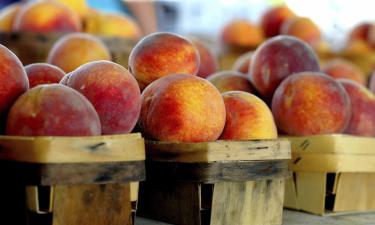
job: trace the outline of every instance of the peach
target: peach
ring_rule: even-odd
[[[281,27],[280,33],[285,35],[289,35],[297,37],[306,42],[312,46],[317,46],[322,40],[322,35],[319,27],[310,19],[306,17],[294,17],[292,18],[287,19],[289,20],[284,21]]]
[[[65,74],[62,79],[61,79],[59,83],[63,85],[67,85],[69,79],[71,74],[73,73],[71,72],[66,74]]]
[[[45,63],[33,63],[35,64],[30,64],[24,67],[27,74],[29,80],[29,84],[30,88],[34,87],[40,84],[59,83],[62,78],[64,77],[65,73],[63,70],[53,65]]]
[[[22,6],[20,10],[17,14],[12,28],[16,31],[39,32],[75,32],[81,30],[81,22],[79,16],[67,7],[60,3],[53,1],[31,1],[31,2]]]
[[[331,77],[319,72],[301,72],[292,75],[285,79],[276,90],[272,100],[272,111],[278,128],[287,134],[294,135],[311,135],[337,133],[343,132],[346,128],[349,122],[351,114],[351,106],[349,97],[344,88]]]
[[[223,132],[220,137],[221,139],[249,140],[254,139],[273,139],[277,138],[277,130],[271,111],[266,104],[259,98],[249,93],[240,91],[230,91],[222,94],[226,108],[226,123]]]
[[[89,63],[83,65],[71,73],[67,81],[67,86],[68,86],[78,91],[82,94],[91,102],[98,113],[102,127],[102,134],[110,134],[129,133],[134,127],[139,117],[141,104],[141,94],[137,82],[130,72],[123,67],[115,63],[107,61],[97,61]]]
[[[3,32],[11,32],[13,28],[13,24],[15,17],[18,12],[21,5],[22,4],[16,3],[15,3],[1,9],[0,12],[0,31]]]
[[[200,56],[200,62],[199,69],[197,73],[198,76],[204,78],[214,73],[218,70],[218,59],[216,55],[211,51],[211,49],[202,42],[198,40],[195,39],[191,41],[194,44],[198,51]]]
[[[351,80],[345,79],[340,79],[336,81],[338,81],[345,89],[349,96],[351,102],[352,108],[352,112],[351,116],[350,121],[344,132],[348,134],[354,135],[365,136],[375,136],[375,95],[372,93],[365,87]]]
[[[178,35],[164,32],[160,32],[158,33],[150,34],[137,43],[130,53],[129,60],[129,70],[134,75],[142,89],[155,80],[162,77],[174,74],[183,74],[196,75],[198,71],[200,62],[199,54],[195,46],[188,40]]]
[[[322,72],[323,72],[327,74],[336,79],[338,79],[343,78],[352,80],[357,82],[362,85],[366,86],[366,77],[359,67],[349,61],[342,59],[333,59],[329,61],[322,67]]]
[[[8,115],[6,131],[7,135],[28,136],[81,136],[100,135],[101,130],[99,117],[92,105],[83,95],[71,88],[58,84],[48,84],[44,85],[40,85],[31,89],[17,99],[17,100],[11,108]]]
[[[74,33],[65,35],[56,41],[50,50],[48,54],[47,62],[51,64],[55,65],[59,67],[68,73],[74,70],[80,66],[86,63],[99,60],[111,60],[111,56],[109,51],[105,44],[99,39],[90,34],[78,33]]]
[[[250,71],[249,70],[251,62],[252,54],[253,56],[253,51],[251,51],[246,53],[245,53],[239,56],[234,63],[232,67],[232,70],[238,71],[242,73],[246,74]]]
[[[237,71],[221,71],[216,73],[215,73],[208,77],[206,79],[212,83],[219,91],[221,93],[229,91],[242,91],[251,93],[255,93],[255,90],[250,81],[245,75]]]
[[[369,35],[371,27],[373,27],[373,24],[368,22],[363,22],[356,25],[349,31],[348,36],[348,40],[349,42],[359,40],[366,42],[367,42]]]
[[[280,34],[281,27],[284,21],[288,19],[297,16],[286,6],[278,6],[270,8],[263,13],[260,23],[263,31],[266,37],[272,37]]]
[[[219,92],[211,83],[206,80],[193,75],[175,74],[158,79],[149,85],[142,93],[142,105],[140,118],[139,122],[142,129],[147,138],[150,138],[163,141],[196,142],[214,141],[219,137],[223,130],[225,123],[225,106],[222,98]]]
[[[236,47],[254,48],[258,46],[262,41],[263,43],[264,37],[262,31],[259,27],[249,21],[242,19],[237,19],[239,20],[234,20],[225,25],[221,32],[221,39],[225,45]]]
[[[120,14],[97,12],[91,12],[85,19],[85,32],[93,34],[105,36],[126,38],[134,40],[138,40],[141,36],[141,30],[138,24],[131,18],[125,15]]]
[[[268,102],[272,97],[275,90],[282,80],[294,73],[306,71],[320,71],[320,68],[318,59],[312,48],[300,39],[291,36],[283,35],[271,38],[259,46],[252,57],[250,68],[251,79],[255,87],[264,98]]]
[[[0,132],[1,134],[4,126],[3,122],[9,109],[19,96],[29,89],[29,84],[28,79],[26,73],[22,64],[15,54],[8,49],[2,45],[0,45]]]

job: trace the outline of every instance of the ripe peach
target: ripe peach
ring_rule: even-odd
[[[334,59],[329,61],[323,66],[322,71],[323,72],[331,76],[336,79],[344,78],[352,80],[357,82],[362,85],[366,86],[366,77],[359,67],[349,61],[342,59]]]
[[[98,60],[111,60],[111,56],[109,50],[103,42],[97,38],[89,34],[79,33],[74,33],[65,35],[56,41],[52,47],[48,54],[47,62],[54,65],[58,66],[66,72],[70,72],[74,70],[80,66],[86,63]]]
[[[348,134],[364,136],[375,136],[375,95],[368,90],[367,88],[351,80],[345,79],[340,79],[336,81],[338,81],[345,89],[349,96],[351,102],[352,108],[352,112],[350,121],[344,132]]]
[[[250,81],[245,75],[239,72],[235,71],[222,71],[215,73],[206,78],[209,81],[218,89],[220,93],[223,93],[229,91],[242,91],[251,93],[255,93],[255,90]]]
[[[248,74],[251,62],[252,54],[253,56],[253,51],[251,51],[246,53],[245,53],[238,57],[234,63],[232,67],[232,70],[238,71],[245,74]]]
[[[65,73],[63,70],[53,65],[45,63],[33,63],[35,64],[30,64],[24,67],[27,74],[29,80],[29,84],[30,88],[34,87],[40,84],[59,83],[62,78],[64,77]]]
[[[129,57],[129,70],[134,75],[142,89],[155,80],[159,78],[173,74],[183,74],[196,75],[198,71],[200,62],[199,54],[195,46],[190,41],[180,36],[170,33],[160,32],[158,33],[150,34],[137,43],[135,47],[132,50]]]
[[[135,78],[123,67],[115,63],[107,61],[96,61],[83,65],[72,72],[67,82],[67,86],[75,89],[85,96],[93,105],[99,115],[102,127],[102,134],[111,134],[128,133],[134,128],[139,116],[141,104],[141,93]]]
[[[21,7],[20,11],[17,14],[12,28],[16,31],[39,32],[75,32],[81,30],[81,22],[78,15],[63,4],[53,1],[32,1]]]
[[[22,4],[16,3],[14,3],[0,10],[0,31],[5,32],[11,32],[13,28],[13,24],[15,17],[18,12],[21,5]]]
[[[237,47],[254,48],[258,46],[262,41],[263,43],[264,37],[262,31],[259,27],[249,21],[242,19],[234,20],[225,25],[221,33],[221,38],[224,44],[230,46]]]
[[[373,27],[373,24],[368,22],[362,22],[353,27],[349,32],[348,36],[348,40],[349,42],[357,40],[361,40],[362,41],[367,42],[369,34],[371,27]]]
[[[276,90],[272,100],[272,111],[278,128],[285,133],[293,135],[310,135],[321,134],[340,133],[344,131],[349,122],[351,114],[351,106],[349,97],[344,88],[331,77],[319,72],[300,72],[290,76],[283,81]]]
[[[253,56],[250,67],[250,71],[252,82],[255,87],[267,102],[271,99],[275,90],[282,80],[294,73],[306,71],[320,71],[319,62],[317,57],[311,47],[301,40],[291,36],[282,35],[271,38],[258,47]]]
[[[263,139],[272,139],[277,138],[277,130],[271,111],[265,103],[259,98],[252,94],[240,91],[230,91],[222,94],[226,108],[226,123],[223,132],[220,137],[220,139],[233,139],[240,140]]]
[[[225,106],[222,98],[219,92],[211,83],[206,80],[196,76],[181,74],[175,74],[158,79],[149,85],[142,93],[142,105],[140,119],[140,125],[143,130],[146,137],[163,141],[196,142],[214,141],[219,137],[223,130],[225,123]]]
[[[29,89],[29,84],[28,79],[26,73],[22,64],[15,54],[8,49],[2,45],[0,45],[0,134],[3,127],[3,121],[8,111],[11,106],[20,95]]]
[[[125,15],[111,13],[95,12],[91,12],[85,19],[85,32],[98,35],[106,36],[119,37],[126,38],[134,40],[138,40],[141,36],[141,30],[138,24],[131,18]]]
[[[202,42],[195,39],[191,41],[194,44],[198,51],[200,56],[200,62],[199,69],[197,73],[198,76],[204,78],[214,73],[218,70],[218,59],[215,54],[211,51],[211,49]]]
[[[99,117],[94,108],[86,98],[78,92],[68,87],[58,84],[47,84],[45,85],[40,85],[31,89],[20,97],[17,100],[11,108],[8,115],[6,131],[7,135],[28,136],[81,136],[100,135],[101,130]]]
[[[319,42],[323,41],[322,40],[320,28],[310,19],[306,17],[292,17],[294,18],[290,18],[283,23],[281,27],[280,33],[285,35],[289,35],[297,37],[306,42],[312,46],[317,46]]]
[[[269,8],[268,10],[264,12],[261,18],[261,26],[266,37],[272,37],[280,34],[280,30],[282,25],[284,21],[288,19],[297,16],[286,6],[277,6],[275,7]]]

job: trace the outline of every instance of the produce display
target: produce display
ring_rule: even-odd
[[[128,69],[111,62],[111,55],[106,45],[100,39],[90,34],[74,32],[86,29],[90,33],[101,31],[103,35],[121,36],[120,31],[115,32],[116,23],[125,18],[113,16],[91,9],[81,2],[38,1],[25,4],[11,5],[0,12],[0,28],[4,31],[53,32],[69,32],[56,41],[49,51],[47,61],[28,65],[23,68],[20,61],[6,47],[2,47],[1,61],[15,64],[11,69],[3,64],[1,109],[3,128],[10,108],[22,93],[41,84],[59,83],[80,92],[93,106],[100,118],[102,134],[130,133],[134,128],[144,133],[148,138],[165,141],[216,141],[220,136],[229,138],[228,130],[237,130],[228,127],[238,123],[247,128],[238,128],[238,132],[244,129],[249,129],[250,133],[256,134],[267,128],[253,125],[247,114],[251,112],[255,115],[265,114],[261,121],[272,121],[274,116],[279,133],[293,135],[344,133],[372,136],[371,124],[371,112],[373,93],[367,90],[367,74],[359,67],[347,59],[333,58],[322,64],[316,47],[323,41],[320,29],[308,18],[298,16],[285,6],[278,6],[265,11],[258,25],[244,19],[236,19],[229,23],[223,25],[219,42],[208,44],[196,37],[186,37],[172,33],[160,32],[145,36],[135,44],[129,55]],[[215,45],[249,48],[249,50],[238,57],[230,70],[221,70],[215,50]],[[348,35],[348,43],[363,42],[371,48],[371,32],[373,25],[369,23],[363,23],[354,28]],[[123,25],[130,38],[140,39],[139,32],[129,32],[138,29],[129,17],[129,25]],[[44,19],[33,15],[46,8],[51,9]],[[278,137],[271,132],[270,136],[248,136],[249,139]],[[342,79],[349,79],[362,84],[361,88]],[[272,117],[260,102],[264,102],[273,113]],[[224,101],[233,102],[228,106],[224,107]],[[236,114],[236,121],[227,122]],[[227,91],[241,91],[230,95]],[[242,106],[246,101],[250,108]],[[114,27],[103,25],[108,22]],[[259,97],[249,97],[249,93]],[[34,16],[35,20],[26,19]]]

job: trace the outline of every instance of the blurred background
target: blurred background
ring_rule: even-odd
[[[325,39],[339,48],[345,40],[346,33],[350,31],[354,26],[364,21],[373,21],[374,17],[370,1],[360,0],[355,1],[351,0],[318,0],[314,1],[304,0],[233,0],[210,0],[202,1],[198,0],[180,1],[175,1],[158,1],[157,5],[159,18],[160,29],[184,34],[188,33],[192,33],[210,36],[218,36],[224,24],[232,20],[241,18],[250,20],[255,23],[259,23],[261,16],[269,7],[282,4],[286,5],[299,16],[309,17],[321,30]]]

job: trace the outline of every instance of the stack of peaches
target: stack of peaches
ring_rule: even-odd
[[[139,128],[147,138],[156,140],[190,142],[214,141],[218,139],[246,139],[277,138],[277,132],[271,112],[266,104],[256,96],[244,91],[227,92],[222,94],[211,82],[197,75],[217,68],[215,58],[203,44],[197,42],[193,43],[184,37],[170,33],[155,33],[145,37],[134,46],[129,57],[129,69],[109,61],[107,51],[102,43],[88,34],[72,33],[64,36],[56,42],[49,52],[47,63],[36,63],[24,67],[17,57],[5,47],[1,45],[0,58],[0,105],[3,131],[8,135],[39,136],[73,136],[102,135],[127,133]],[[74,54],[70,50],[72,45],[75,49]],[[86,46],[90,51],[81,49]],[[76,65],[78,60],[82,65]]]
[[[104,36],[119,37],[130,39],[137,40],[141,37],[141,32],[139,27],[133,19],[125,15],[121,14],[102,12],[89,7],[85,0],[40,0],[38,1],[30,1],[26,3],[16,3],[8,6],[0,10],[0,32],[36,32],[40,33],[55,32],[84,32],[96,35]]]
[[[279,133],[291,135],[305,135],[341,133],[364,136],[375,136],[375,78],[367,71],[345,58],[339,57],[346,55],[337,54],[337,56],[323,61],[317,57],[319,50],[325,45],[320,30],[310,19],[298,16],[285,6],[277,6],[266,11],[261,18],[259,26],[246,20],[236,20],[229,23],[223,28],[221,35],[222,44],[230,46],[253,49],[238,57],[230,71],[219,72],[206,78],[225,91],[236,89],[253,93],[266,102],[272,111]],[[349,33],[344,51],[358,51],[362,52],[371,48],[371,30],[374,26],[366,23],[354,28]]]
[[[32,136],[42,135],[63,136],[108,135],[141,131],[146,138],[154,140],[184,142],[202,142],[223,139],[247,140],[277,138],[278,133],[293,135],[306,135],[340,133],[368,136],[375,136],[375,96],[366,86],[365,76],[353,66],[343,61],[336,60],[321,67],[311,44],[298,37],[287,35],[275,35],[262,42],[254,52],[250,52],[239,58],[230,71],[219,71],[217,58],[208,46],[196,39],[191,41],[184,37],[175,34],[159,32],[146,36],[135,45],[130,54],[127,69],[111,61],[111,56],[105,45],[92,35],[80,33],[67,34],[58,40],[50,49],[46,63],[31,64],[24,67],[17,57],[3,45],[0,49],[0,108],[1,126],[4,134]],[[270,22],[264,27],[275,26],[275,22]]]

